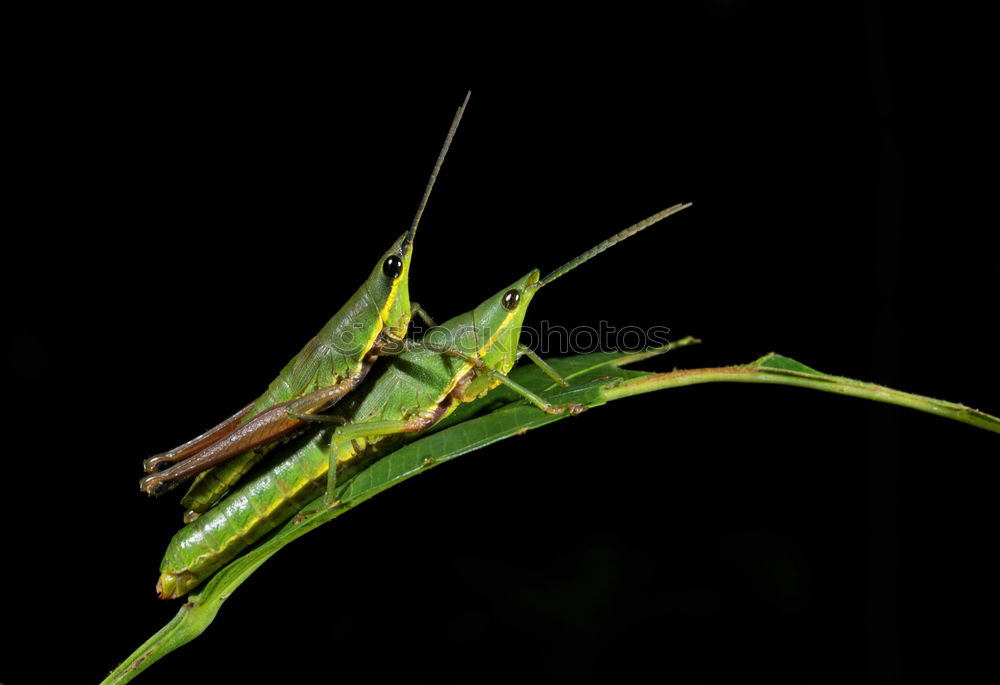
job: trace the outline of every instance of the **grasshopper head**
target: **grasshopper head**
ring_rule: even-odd
[[[508,372],[516,362],[519,342],[525,316],[529,305],[537,289],[540,274],[538,270],[534,269],[523,277],[489,298],[474,309],[472,313],[476,339],[475,352],[488,366],[504,373]]]
[[[380,315],[387,334],[398,339],[405,337],[410,320],[411,309],[408,286],[408,277],[413,246],[412,231],[402,235],[382,257],[373,270],[366,283],[369,293],[380,308]]]

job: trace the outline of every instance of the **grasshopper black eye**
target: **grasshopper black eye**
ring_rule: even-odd
[[[403,262],[397,255],[392,255],[387,257],[382,268],[384,274],[393,281],[401,275],[403,268]]]
[[[504,308],[509,311],[513,311],[517,309],[520,301],[520,292],[516,289],[511,289],[503,295],[501,303]]]

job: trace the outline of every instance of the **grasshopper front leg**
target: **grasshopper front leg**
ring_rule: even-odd
[[[525,387],[517,383],[501,372],[487,367],[485,371],[489,376],[522,396],[541,410],[547,413],[557,415],[568,411],[572,415],[576,415],[586,410],[586,406],[579,403],[570,403],[555,405],[548,402]]]
[[[435,328],[437,325],[427,312],[416,302],[411,302],[411,321],[414,316],[419,316],[422,321],[430,328]]]
[[[544,412],[552,414],[561,414],[567,411],[574,415],[578,414],[585,410],[585,406],[578,403],[570,403],[559,405],[554,405],[529,389],[515,382],[502,372],[487,365],[480,357],[476,357],[463,352],[454,346],[447,346],[419,341],[405,341],[408,349],[426,349],[437,353],[462,359],[471,365],[480,375],[487,375],[497,382],[506,386],[523,397],[532,404]],[[566,387],[570,385],[553,368],[527,347],[522,345],[519,350],[518,356],[525,355],[561,386]],[[471,398],[460,398],[463,402]]]
[[[530,348],[523,344],[519,344],[517,356],[518,360],[522,356],[526,356],[534,363],[555,382],[562,387],[568,387],[569,383],[549,364]]]

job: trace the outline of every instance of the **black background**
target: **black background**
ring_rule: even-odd
[[[674,338],[697,334],[705,343],[645,365],[654,369],[741,364],[774,349],[822,370],[956,401],[999,415],[994,336],[1000,270],[995,249],[999,70],[983,18],[868,5],[792,11],[749,2],[715,2],[661,16],[466,19],[462,29],[405,42],[344,20],[327,34],[306,20],[134,34],[120,45],[97,40],[59,59],[68,84],[37,82],[10,149],[14,229],[7,235],[5,295],[14,317],[7,382],[29,392],[8,414],[24,442],[6,455],[17,468],[6,485],[8,619],[19,633],[3,650],[3,682],[95,682],[176,612],[153,594],[160,555],[180,520],[175,496],[150,500],[136,490],[142,458],[182,442],[248,402],[335,310],[409,221],[453,112],[469,88],[473,97],[423,221],[411,276],[411,296],[441,319],[466,310],[535,266],[546,272],[620,228],[678,201],[696,206],[609,252],[542,292],[532,306],[529,324],[669,326]],[[791,682],[988,680],[997,676],[996,435],[905,409],[790,388],[712,384],[626,400],[463,457],[386,493],[281,552],[239,589],[204,636],[152,667],[138,682],[214,682],[279,677],[375,682],[457,682],[534,677],[592,682],[651,673],[683,682],[720,682],[755,677]]]

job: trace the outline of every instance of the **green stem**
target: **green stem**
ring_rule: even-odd
[[[198,636],[213,619],[215,612],[205,617],[203,608],[192,601],[183,605],[173,619],[136,650],[102,681],[101,685],[120,685],[128,682],[162,657]]]
[[[190,597],[188,602],[184,603],[172,620],[137,649],[103,680],[101,685],[122,685],[130,681],[154,663],[174,650],[199,636],[213,621],[222,604],[235,589],[261,565],[275,553],[276,549],[268,553],[259,555],[251,559],[243,557],[233,562],[225,570],[227,576],[223,592],[219,592],[219,583],[211,583],[201,592]]]
[[[623,382],[605,389],[604,396],[608,401],[665,389],[712,382],[756,383],[788,385],[844,395],[901,406],[959,421],[1000,434],[1000,419],[964,405],[896,390],[887,387],[846,378],[760,367],[755,363],[741,366],[684,370],[649,375]]]

